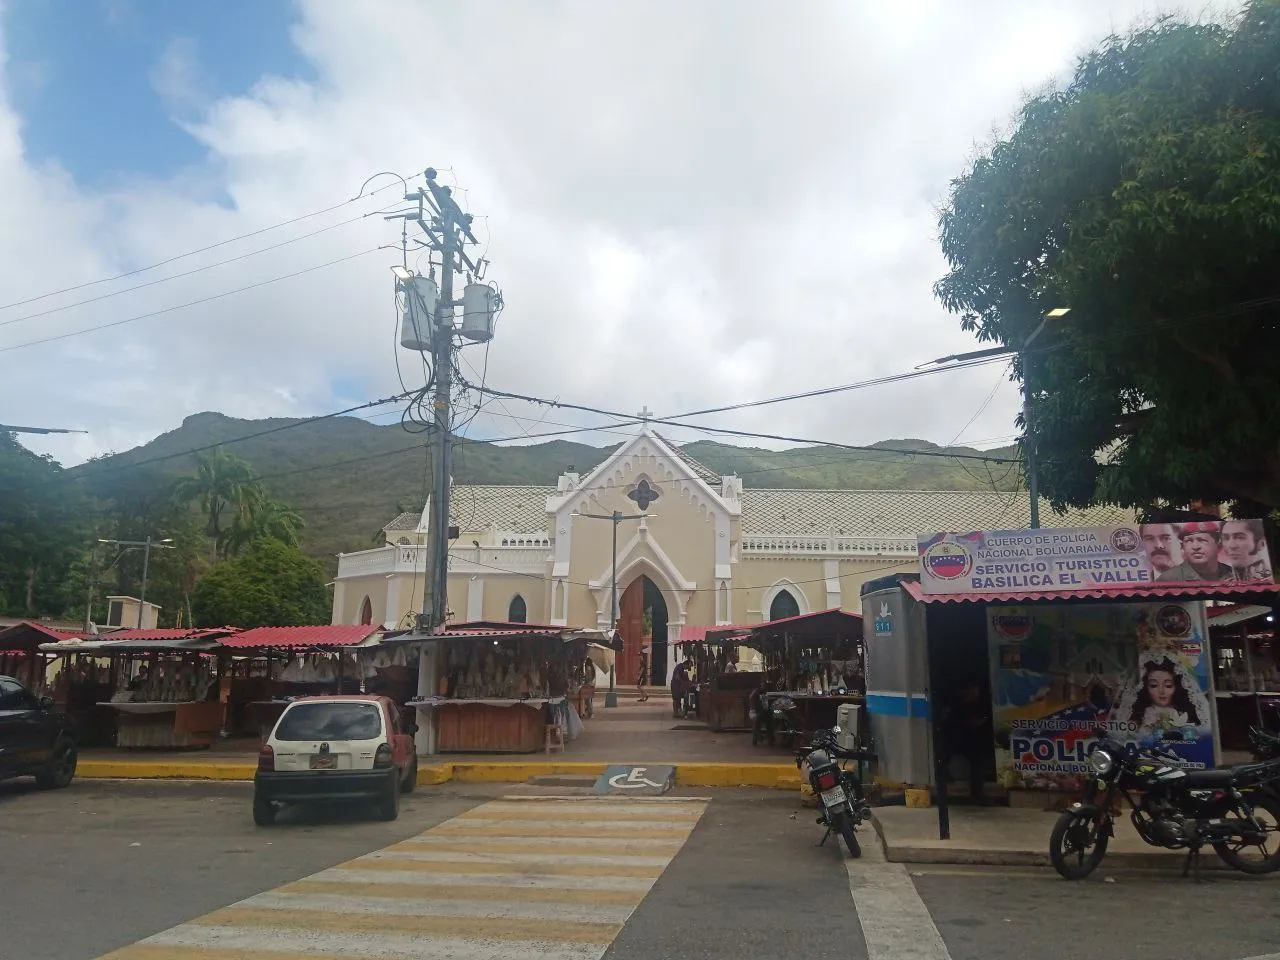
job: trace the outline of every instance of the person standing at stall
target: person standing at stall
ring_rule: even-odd
[[[683,699],[691,681],[690,674],[690,662],[687,658],[678,664],[673,673],[670,687],[673,707],[673,716],[680,717],[683,712]]]

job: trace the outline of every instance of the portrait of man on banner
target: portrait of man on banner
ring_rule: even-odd
[[[1157,581],[1171,583],[1222,582],[1270,582],[1274,578],[1262,520],[1232,519],[1142,525],[1141,531],[1148,560]]]

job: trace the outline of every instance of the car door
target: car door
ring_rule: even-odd
[[[8,677],[0,677],[0,776],[9,776],[25,771],[43,761],[42,739],[43,727],[37,701],[20,683]]]
[[[404,732],[399,710],[395,703],[389,700],[383,703],[384,714],[388,733],[388,741],[392,747],[393,761],[397,768],[402,772],[406,770],[412,758],[413,748],[413,739]]]

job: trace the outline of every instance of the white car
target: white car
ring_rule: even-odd
[[[402,729],[397,705],[386,696],[364,696],[328,696],[301,698],[287,705],[260,750],[253,802],[253,818],[260,827],[272,824],[281,805],[310,802],[363,801],[374,803],[382,820],[397,819],[400,793],[412,792],[417,779],[417,761],[412,729]]]

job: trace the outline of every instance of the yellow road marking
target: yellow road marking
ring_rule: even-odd
[[[482,855],[521,854],[543,854],[549,856],[617,856],[674,857],[681,845],[675,842],[646,845],[623,841],[601,845],[591,845],[566,841],[551,844],[523,843],[518,841],[477,844],[467,839],[437,841],[439,834],[428,838],[413,838],[388,846],[383,850],[406,852],[449,852]]]
[[[490,825],[471,824],[441,825],[426,832],[430,836],[521,837],[546,837],[549,827],[538,824],[519,824],[507,822]],[[572,827],[574,837],[607,839],[611,838],[660,839],[683,840],[690,834],[690,828],[624,827],[601,826],[582,829],[562,819],[562,823]]]
[[[278,888],[278,892],[305,894],[334,894],[429,900],[457,899],[462,900],[537,902],[576,904],[623,905],[639,904],[648,890],[575,889],[502,885],[403,883],[360,883],[313,880],[301,880]]]
[[[324,911],[259,909],[246,907],[228,907],[192,921],[195,925],[288,929],[349,935],[405,934],[488,940],[537,940],[608,945],[621,929],[621,924],[609,923],[598,924],[544,919],[417,916],[359,913],[336,914]]]
[[[342,869],[418,872],[432,874],[475,874],[598,877],[619,877],[657,879],[665,867],[648,865],[563,863],[556,860],[552,853],[545,862],[452,861],[408,859],[374,855],[340,865]]]

